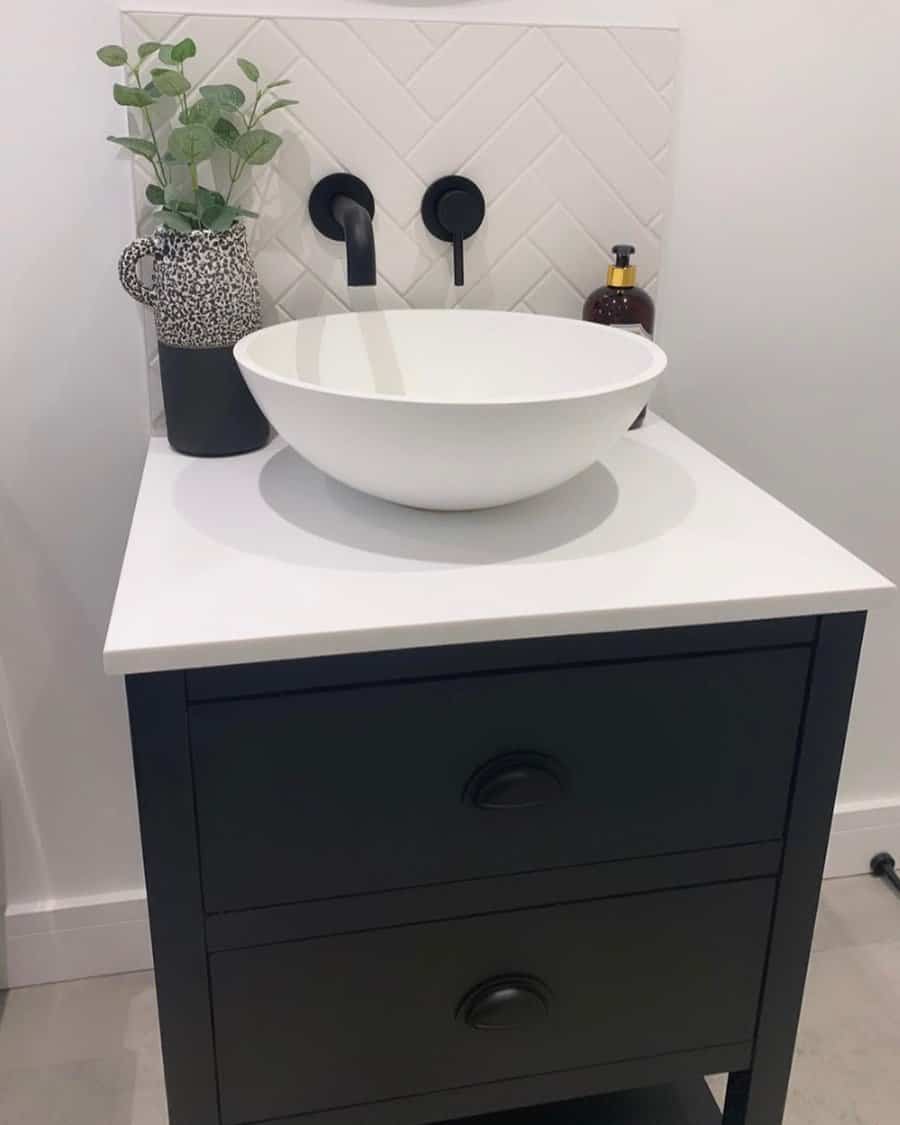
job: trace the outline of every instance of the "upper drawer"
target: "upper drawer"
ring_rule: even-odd
[[[190,717],[206,909],[213,912],[772,839],[782,834],[809,654],[798,648],[572,667],[352,688],[194,706]]]
[[[609,1063],[752,1040],[772,902],[773,880],[764,879],[400,927],[214,954],[209,959],[223,1123],[229,1125]]]

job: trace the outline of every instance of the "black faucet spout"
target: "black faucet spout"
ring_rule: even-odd
[[[368,210],[360,203],[345,195],[336,195],[332,203],[332,215],[343,231],[347,254],[347,269],[348,285],[352,287],[376,285],[376,254],[372,218]]]

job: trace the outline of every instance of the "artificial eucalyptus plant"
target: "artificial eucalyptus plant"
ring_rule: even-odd
[[[281,137],[260,125],[263,118],[274,111],[296,103],[271,92],[289,82],[285,79],[262,84],[258,66],[243,57],[235,61],[256,90],[249,101],[241,88],[232,84],[204,85],[189,99],[193,87],[185,74],[185,62],[198,53],[193,39],[186,38],[175,44],[148,42],[140,44],[133,62],[123,46],[107,45],[97,51],[98,58],[109,67],[125,67],[129,78],[127,84],[114,83],[113,96],[117,104],[141,111],[147,137],[107,137],[109,141],[125,148],[148,162],[156,180],[145,188],[148,201],[160,209],[153,213],[158,221],[181,233],[197,230],[226,231],[238,217],[257,217],[255,213],[231,202],[235,187],[248,166],[262,165],[271,160],[281,143]],[[226,156],[228,185],[224,193],[200,184],[199,166],[219,152]],[[170,130],[164,152],[160,145],[156,129],[177,110],[179,125]],[[162,65],[151,66],[148,81],[141,73],[152,60]]]

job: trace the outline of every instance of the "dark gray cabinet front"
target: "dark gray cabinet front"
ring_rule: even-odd
[[[791,648],[457,677],[194,705],[190,722],[206,910],[216,912],[610,860],[778,839],[782,836],[809,661],[809,648]]]
[[[624,1124],[779,1125],[782,1118],[818,896],[864,624],[863,614],[445,647],[128,677],[127,685],[171,1125],[415,1125],[475,1117],[474,1125],[510,1125],[487,1114],[533,1107],[512,1119],[522,1125]],[[724,1119],[710,1100],[703,1074],[730,1073]],[[595,1100],[606,1091],[631,1091],[634,1097]]]
[[[752,1039],[775,881],[763,879],[343,935],[212,955],[210,969],[223,1122],[230,1125],[646,1056]]]

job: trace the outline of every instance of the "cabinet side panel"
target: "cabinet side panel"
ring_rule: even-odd
[[[777,886],[767,970],[762,994],[752,1068],[731,1075],[722,1125],[779,1125],[783,1116],[828,841],[866,617],[864,612],[827,615],[820,620],[808,685],[805,710],[787,820],[783,858]]]
[[[183,672],[168,672],[128,677],[126,681],[147,888],[170,1125],[218,1125],[219,1118],[201,886]]]

